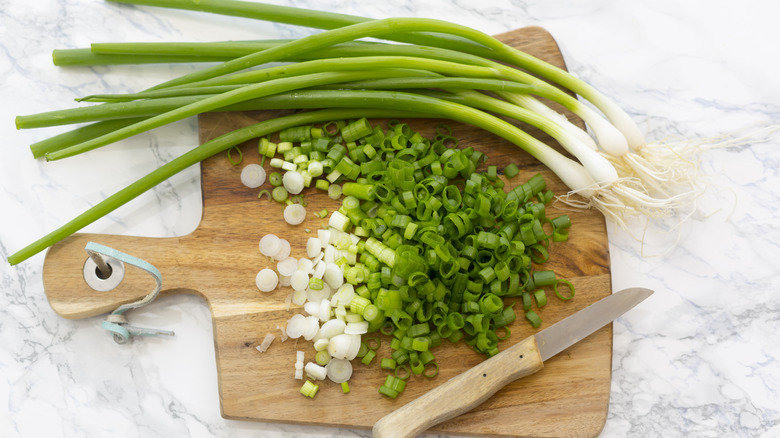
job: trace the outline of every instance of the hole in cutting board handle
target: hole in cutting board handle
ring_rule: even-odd
[[[110,278],[113,272],[113,269],[110,264],[108,265],[107,266],[108,271],[107,273],[103,273],[98,266],[95,269],[95,274],[98,278],[102,280],[106,280]]]
[[[96,263],[89,257],[87,257],[84,264],[83,271],[84,280],[92,289],[103,292],[109,291],[117,287],[123,280],[125,271],[124,262],[113,258],[107,258],[106,263],[109,269],[108,276],[101,272]]]

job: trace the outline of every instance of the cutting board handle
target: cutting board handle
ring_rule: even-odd
[[[124,264],[124,274],[114,272],[110,275],[121,275],[121,280],[117,286],[107,291],[98,290],[89,285],[85,277],[84,267],[89,257],[85,249],[88,242],[95,242],[141,259],[156,267],[162,275],[163,286],[159,294],[182,293],[201,294],[190,286],[188,280],[175,269],[178,255],[186,238],[152,238],[129,236],[94,234],[76,234],[65,239],[49,249],[44,260],[43,272],[44,288],[47,298],[53,310],[61,316],[70,319],[80,319],[110,313],[122,305],[139,301],[153,291],[156,286],[155,278],[145,271],[129,264]]]

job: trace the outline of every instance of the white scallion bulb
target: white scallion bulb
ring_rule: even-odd
[[[258,164],[247,164],[242,170],[240,178],[242,183],[247,187],[252,188],[256,188],[261,186],[265,182],[266,178],[266,172],[263,167]]]
[[[277,287],[278,283],[278,276],[276,272],[271,269],[265,268],[258,272],[256,279],[256,284],[259,290],[263,292],[268,292],[272,291]]]
[[[272,258],[282,247],[281,239],[277,236],[273,234],[267,234],[260,239],[259,245],[259,249],[262,254]]]
[[[306,216],[306,209],[303,205],[297,204],[289,204],[285,209],[283,215],[286,222],[291,225],[299,225],[305,220]]]
[[[282,182],[284,187],[289,193],[294,194],[300,194],[304,187],[304,179],[302,174],[294,170],[290,170],[284,174]]]

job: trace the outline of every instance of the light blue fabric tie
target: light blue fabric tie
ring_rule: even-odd
[[[124,263],[135,266],[147,272],[153,276],[156,282],[156,287],[152,292],[142,299],[133,303],[123,304],[107,316],[106,320],[102,322],[102,327],[112,333],[115,342],[122,344],[126,343],[133,336],[175,335],[173,331],[136,327],[129,324],[124,314],[127,310],[141,307],[153,301],[160,292],[162,284],[162,276],[158,269],[148,262],[106,246],[93,242],[88,242],[85,249],[91,258],[102,257],[118,260]],[[103,258],[103,263],[96,263],[105,267],[107,263]]]

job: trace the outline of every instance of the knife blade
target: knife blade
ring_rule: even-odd
[[[610,295],[524,340],[463,373],[451,379],[382,418],[373,426],[372,433],[374,438],[413,437],[433,426],[470,410],[482,403],[500,389],[511,382],[539,371],[544,367],[543,362],[581,340],[617,318],[650,296],[654,291],[644,288],[629,288]]]

